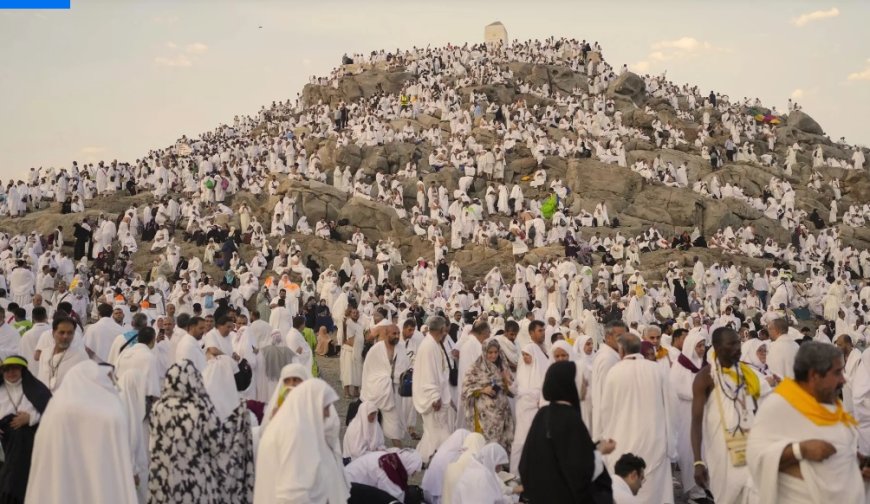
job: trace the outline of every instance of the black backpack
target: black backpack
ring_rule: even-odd
[[[242,359],[238,364],[239,370],[234,376],[237,389],[239,392],[246,390],[250,386],[252,379],[252,369],[246,359]]]
[[[413,379],[413,368],[411,368],[400,374],[399,379],[398,394],[402,397],[412,397]]]

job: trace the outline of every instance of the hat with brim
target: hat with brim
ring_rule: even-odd
[[[28,368],[28,363],[26,359],[20,356],[14,355],[15,356],[10,356],[4,359],[0,365],[0,369],[4,370],[10,366],[20,366],[24,368]]]

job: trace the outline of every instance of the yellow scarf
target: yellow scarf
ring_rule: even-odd
[[[738,365],[746,383],[746,390],[756,401],[760,396],[761,385],[757,375],[755,373],[748,365],[742,362],[738,362]],[[721,371],[732,379],[735,383],[739,383],[738,375],[736,370],[732,367],[730,368],[720,367]],[[711,358],[713,362],[716,362],[716,355],[715,351],[711,351]]]
[[[857,426],[857,421],[848,413],[844,409],[840,400],[836,401],[836,411],[832,412],[820,404],[813,396],[798,385],[793,379],[786,378],[776,387],[775,392],[779,394],[791,405],[810,421],[819,426],[832,426],[841,422],[848,426]]]

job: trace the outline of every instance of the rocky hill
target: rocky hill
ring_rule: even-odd
[[[611,81],[606,93],[622,116],[623,125],[638,128],[651,136],[655,117],[684,131],[688,143],[674,150],[657,149],[652,142],[629,140],[625,154],[629,167],[638,159],[652,160],[656,155],[675,164],[687,163],[690,188],[676,188],[648,182],[632,170],[592,159],[566,159],[552,155],[543,161],[549,180],[560,177],[571,191],[566,204],[574,213],[604,200],[621,223],[620,229],[600,228],[583,230],[586,237],[595,232],[633,236],[654,225],[667,237],[697,227],[707,236],[726,226],[753,225],[758,236],[771,237],[784,246],[791,240],[788,230],[744,202],[734,199],[712,199],[692,191],[691,183],[717,176],[722,185],[729,182],[742,188],[747,196],[759,196],[773,175],[788,180],[797,191],[796,208],[826,216],[832,193],[826,185],[820,193],[807,189],[812,169],[811,152],[820,144],[826,155],[848,160],[852,153],[826,137],[820,125],[804,112],[793,112],[776,130],[778,159],[785,159],[787,146],[796,143],[803,147],[793,176],[784,175],[779,167],[770,168],[751,163],[729,163],[714,173],[692,142],[701,123],[700,110],[694,111],[692,121],[677,113],[668,101],[648,94],[643,78],[628,72]],[[332,185],[287,179],[280,181],[279,194],[255,196],[243,190],[230,198],[228,205],[235,209],[245,201],[268,230],[273,206],[285,192],[297,198],[297,209],[313,223],[322,217],[346,223],[338,229],[346,239],[358,226],[371,242],[387,238],[394,240],[406,261],[434,257],[432,244],[414,234],[408,219],[400,219],[393,208],[338,191]],[[381,145],[336,147],[335,138],[306,135],[304,145],[309,154],[317,153],[330,183],[334,166],[349,166],[371,178],[378,173],[395,173],[411,161],[416,162],[427,188],[432,181],[452,191],[457,187],[460,174],[453,168],[434,173],[426,162],[432,147],[429,143],[394,142]],[[588,90],[588,76],[564,66],[516,62],[507,64],[515,80],[493,85],[456,86],[466,108],[472,92],[492,103],[507,104],[524,99],[529,107],[558,106],[558,95]],[[385,93],[398,95],[416,77],[401,67],[345,65],[337,86],[308,84],[300,96],[305,110],[320,104],[335,106]],[[154,199],[149,193],[135,196],[100,197],[88,202],[84,214],[60,215],[57,203],[18,219],[0,219],[0,230],[13,233],[36,231],[45,234],[61,224],[70,238],[73,223],[103,213],[113,216]],[[468,244],[461,250],[450,253],[449,259],[457,261],[470,281],[497,265],[505,272],[513,271],[514,260],[509,242],[501,239],[497,249]],[[701,255],[705,263],[728,261],[758,269],[769,261],[728,255],[717,249],[693,249],[687,252],[664,250],[643,255],[642,270],[647,278],[659,278],[667,262],[674,260],[688,266],[693,255]],[[526,198],[544,198],[546,193],[532,189],[524,179],[538,169],[533,154],[522,142],[506,156],[505,184],[521,184]],[[841,177],[843,197],[839,208],[870,202],[870,177],[867,172],[824,167],[824,178]],[[324,265],[338,266],[353,246],[294,233],[288,234]],[[421,114],[415,119],[394,119],[390,126],[399,131],[409,123],[416,131],[436,127],[449,133],[451,124],[436,115]],[[844,242],[863,249],[870,246],[870,231],[866,228],[841,227]],[[529,265],[564,253],[560,245],[534,249],[521,260]],[[471,135],[486,149],[496,141],[491,130],[474,128]],[[404,181],[404,195],[407,208],[415,203],[416,181]],[[153,257],[144,245],[134,259],[142,271],[150,265]],[[551,97],[521,92],[522,83],[535,87],[546,85],[552,90]],[[264,125],[249,134],[255,137],[273,137],[283,133]],[[183,241],[175,234],[184,254],[203,254],[194,245]],[[546,132],[554,141],[573,132],[551,127]],[[478,178],[473,185],[474,195],[483,199],[486,183]],[[725,136],[710,138],[707,144],[724,145]],[[242,248],[243,256],[250,257],[251,247]],[[297,136],[306,134],[307,128],[297,128]],[[759,139],[756,146],[759,152],[766,143]],[[238,226],[238,216],[225,223]],[[712,111],[712,120],[718,120],[718,112]],[[447,79],[459,83],[458,77]]]

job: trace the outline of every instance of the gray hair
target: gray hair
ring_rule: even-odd
[[[132,316],[131,322],[131,326],[136,329],[142,329],[148,325],[148,318],[146,314],[140,312],[136,313]]]
[[[437,316],[432,316],[427,319],[427,325],[430,332],[440,332],[446,329],[447,324],[447,320],[443,317],[435,315]]]
[[[638,354],[641,350],[641,339],[633,333],[627,332],[619,336],[618,343],[623,350],[625,355]]]
[[[801,345],[795,358],[794,365],[794,370],[795,380],[799,382],[805,382],[809,379],[809,374],[811,370],[821,375],[825,375],[832,369],[835,359],[844,357],[841,350],[832,344],[814,341],[810,341]]]
[[[644,328],[643,332],[643,336],[644,338],[648,336],[649,334],[654,333],[658,335],[662,335],[662,331],[660,327],[656,325],[649,325]]]

